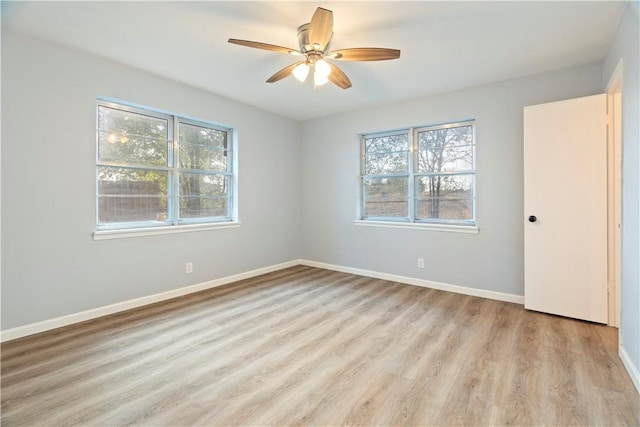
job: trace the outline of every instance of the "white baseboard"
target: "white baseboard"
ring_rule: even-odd
[[[212,288],[290,267],[300,264],[299,259],[287,262],[265,267],[234,275],[183,287],[168,291],[121,302],[76,313],[30,324],[5,330],[0,332],[0,342],[3,342],[77,323],[116,313],[154,303]]]
[[[622,361],[634,384],[640,394],[640,370],[635,365],[631,359],[629,355],[625,349],[621,344],[619,347],[619,356]]]
[[[318,262],[303,259],[298,262],[303,265],[320,268],[386,280],[414,285],[422,287],[436,289],[450,292],[496,300],[520,304],[524,304],[524,296],[504,293],[461,286],[415,278],[373,271]]]
[[[7,341],[89,320],[181,296],[216,287],[297,265],[303,265],[354,274],[362,276],[375,278],[468,295],[509,302],[524,304],[524,296],[471,288],[397,275],[318,262],[298,259],[283,263],[257,269],[246,272],[151,295],[88,310],[9,329],[0,331],[0,342]]]
[[[307,260],[299,259],[241,273],[164,292],[117,303],[51,319],[5,330],[0,332],[0,342],[7,341],[89,320],[185,295],[220,286],[230,283],[298,265],[302,265],[386,280],[467,295],[520,304],[525,304],[523,296],[473,288],[385,273]],[[619,355],[636,388],[640,393],[640,372],[631,359],[624,347],[619,345]]]

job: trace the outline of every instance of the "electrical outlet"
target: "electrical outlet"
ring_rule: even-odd
[[[187,261],[185,270],[186,274],[191,274],[193,271],[193,264],[192,262],[188,262]]]
[[[424,267],[424,258],[418,258],[417,261],[417,267],[421,269],[425,268]]]

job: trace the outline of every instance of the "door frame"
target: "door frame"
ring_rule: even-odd
[[[620,309],[621,231],[621,198],[622,148],[622,116],[621,112],[623,76],[623,60],[620,59],[606,87],[607,103],[607,184],[608,191],[607,202],[608,258],[607,262],[608,270],[607,274],[608,282],[608,326],[619,327]]]

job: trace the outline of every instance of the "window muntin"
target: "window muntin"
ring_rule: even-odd
[[[211,124],[125,105],[99,101],[97,108],[97,209],[96,222],[98,230],[123,229],[231,221],[233,209],[233,166],[231,144],[232,130]]]
[[[361,140],[361,220],[398,221],[422,223],[442,223],[475,226],[475,121],[462,122],[403,130],[391,133],[363,135]]]

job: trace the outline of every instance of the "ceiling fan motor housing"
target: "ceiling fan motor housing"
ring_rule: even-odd
[[[327,44],[324,51],[319,51],[320,47],[314,45],[310,42],[309,35],[309,29],[310,23],[305,23],[307,24],[300,25],[297,30],[297,35],[299,47],[301,53],[305,54],[309,52],[314,52],[326,54],[330,48],[330,40]]]

